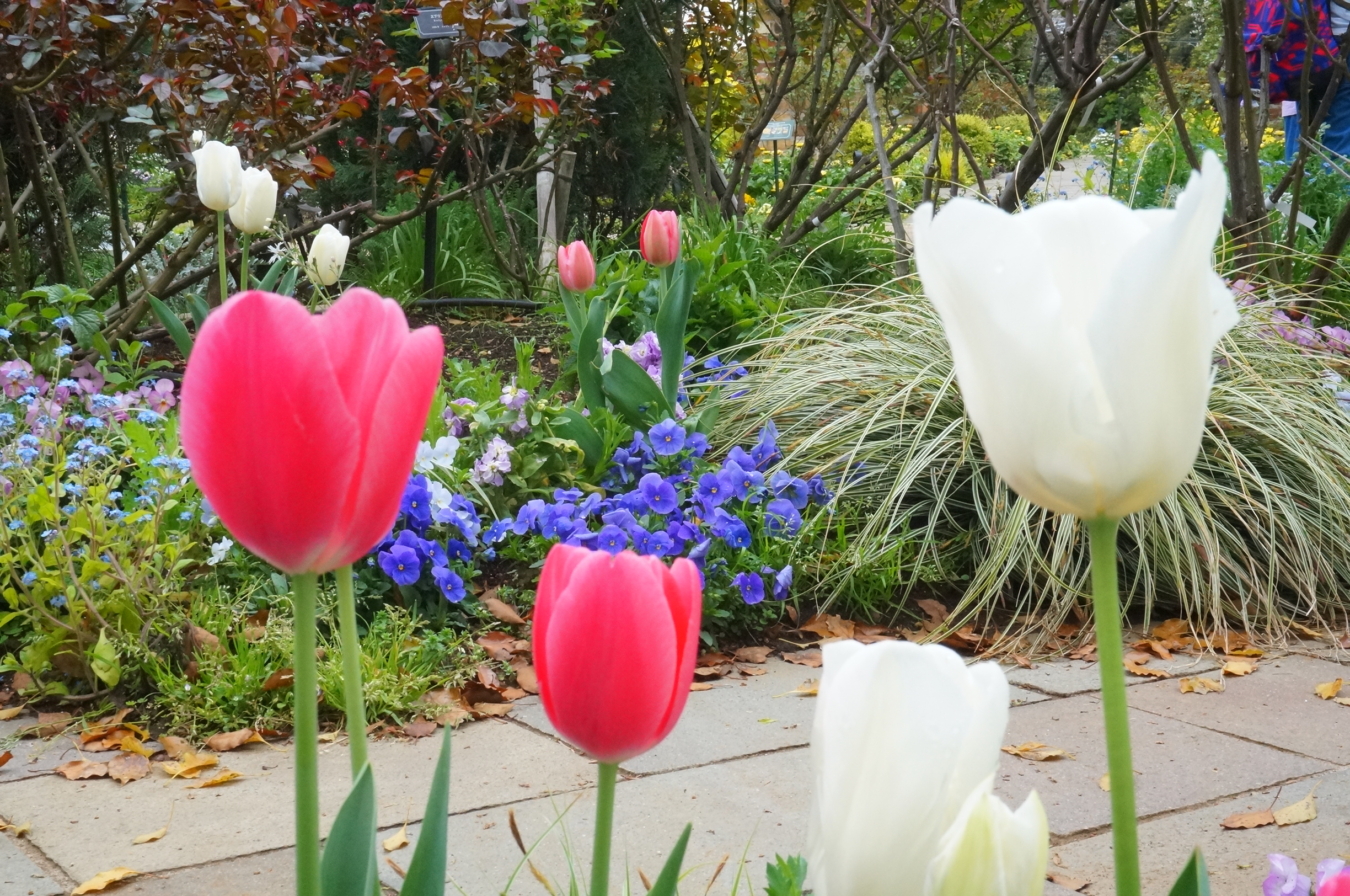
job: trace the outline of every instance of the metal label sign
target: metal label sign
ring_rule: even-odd
[[[441,7],[432,7],[430,8],[420,8],[417,13],[416,26],[419,37],[427,39],[457,37],[462,32],[459,25],[448,25],[443,22]]]
[[[795,138],[796,124],[795,119],[782,119],[769,121],[759,138],[760,142],[791,140]]]

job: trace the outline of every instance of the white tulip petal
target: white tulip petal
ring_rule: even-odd
[[[239,200],[243,183],[243,172],[239,148],[211,140],[191,153],[196,167],[196,185],[199,198],[206,207],[216,211],[226,211]]]
[[[944,834],[928,871],[923,893],[930,896],[1042,896],[1048,861],[1048,821],[1038,795],[1033,791],[1015,813],[992,793],[993,780],[991,775],[970,795],[955,821]]]
[[[250,168],[242,172],[242,185],[239,198],[229,209],[229,216],[232,224],[240,231],[252,234],[260,233],[266,230],[270,224],[275,212],[278,186],[271,174],[266,169]]]

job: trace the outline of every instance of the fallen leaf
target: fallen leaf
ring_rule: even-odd
[[[508,624],[517,625],[524,625],[525,621],[514,608],[494,596],[484,596],[481,601],[485,608],[498,620]]]
[[[477,703],[472,705],[472,711],[476,716],[487,717],[499,717],[504,716],[510,712],[515,706],[510,703]]]
[[[205,652],[219,653],[223,651],[219,638],[214,634],[196,625],[189,624],[185,637],[185,645],[186,651],[190,656]]]
[[[1072,755],[1061,749],[1050,747],[1043,743],[1032,741],[1018,745],[1001,747],[1002,751],[1018,757],[1034,761],[1047,761],[1065,758],[1073,759]]]
[[[19,671],[15,673],[11,680],[11,687],[16,692],[22,693],[31,689],[35,686],[35,681],[29,673]]]
[[[791,691],[778,695],[774,697],[788,696],[811,697],[818,696],[819,690],[819,681],[816,679],[809,679]]]
[[[2,767],[10,761],[13,756],[12,752],[8,750],[0,754],[0,767]]]
[[[521,662],[518,666],[515,662],[511,664],[516,673],[517,685],[528,693],[533,694],[537,694],[539,690],[536,672],[531,664]]]
[[[11,720],[18,716],[24,710],[25,706],[19,706],[0,710],[0,721],[6,721]]]
[[[1264,656],[1264,651],[1258,648],[1249,646],[1244,648],[1236,649],[1229,652],[1231,656],[1258,658]]]
[[[845,620],[840,617],[828,614],[819,614],[801,626],[799,630],[811,632],[825,638],[851,639],[854,635],[855,625],[852,621]]]
[[[1094,643],[1078,646],[1067,655],[1071,659],[1091,662],[1096,661],[1097,645]]]
[[[1219,822],[1222,828],[1233,830],[1255,828],[1275,824],[1276,820],[1273,813],[1268,809],[1259,811],[1233,814]]]
[[[817,648],[810,648],[803,651],[783,653],[783,659],[789,662],[813,668],[819,668],[822,664],[823,660],[821,655],[821,651]]]
[[[690,686],[690,691],[704,691],[711,690],[715,687],[711,683],[703,682],[692,682]]]
[[[507,702],[513,702],[517,700],[523,699],[529,694],[522,688],[507,687],[501,692],[503,699]]]
[[[402,731],[405,735],[412,738],[422,738],[427,737],[435,733],[438,727],[435,721],[419,717],[403,725]]]
[[[933,625],[939,625],[946,620],[949,612],[945,605],[934,599],[926,599],[918,599],[915,603],[925,614]]]
[[[69,780],[77,780],[89,778],[104,777],[108,775],[109,771],[107,763],[84,760],[73,760],[56,767],[53,771],[63,776]]]
[[[166,736],[159,739],[160,745],[164,752],[172,759],[177,760],[191,751],[191,744],[183,738],[175,736]]]
[[[1221,692],[1225,689],[1221,680],[1197,677],[1179,679],[1180,693],[1191,693],[1204,694],[1210,692]]]
[[[406,833],[407,823],[399,831],[382,841],[383,848],[387,852],[392,852],[406,847],[410,842]]]
[[[465,720],[471,718],[472,714],[470,710],[462,707],[456,706],[447,712],[437,715],[434,720],[440,726],[456,727]]]
[[[1190,625],[1184,620],[1174,617],[1154,626],[1150,631],[1153,638],[1161,640],[1168,639],[1180,639],[1190,636],[1191,632]]]
[[[163,838],[168,833],[168,827],[166,826],[151,833],[138,836],[133,839],[133,845],[139,845],[157,841]]]
[[[1110,792],[1111,787],[1110,784],[1110,775],[1109,772],[1102,775],[1098,781],[1098,785],[1101,790],[1105,792]]]
[[[765,646],[752,646],[748,647],[743,647],[735,651],[733,659],[738,662],[757,664],[761,664],[766,663],[772,648]]]
[[[261,735],[251,728],[246,728],[238,731],[226,733],[219,733],[205,740],[205,747],[218,753],[231,751],[249,743],[265,743]]]
[[[134,734],[125,734],[121,741],[120,748],[124,751],[134,753],[149,758],[159,751],[147,746]]]
[[[7,831],[17,837],[21,837],[30,833],[32,827],[31,822],[26,822],[18,825],[0,823],[0,831]]]
[[[1168,678],[1172,676],[1165,670],[1145,666],[1151,655],[1139,652],[1132,652],[1125,655],[1124,660],[1124,669],[1131,674],[1160,678]]]
[[[1317,696],[1324,700],[1330,700],[1336,697],[1343,686],[1344,680],[1340,678],[1333,681],[1322,683],[1315,686],[1314,691]]]
[[[1338,697],[1332,701],[1338,704],[1343,705],[1350,706],[1350,698]]]
[[[1316,785],[1313,790],[1302,800],[1274,811],[1273,815],[1276,824],[1281,827],[1308,822],[1316,819],[1317,815],[1315,796]]]
[[[737,663],[735,666],[736,671],[740,673],[743,677],[758,676],[767,674],[767,669],[760,666]]]
[[[1012,653],[1011,658],[1020,668],[1031,669],[1035,668],[1035,665],[1028,657]]]
[[[140,874],[140,872],[124,867],[118,867],[100,873],[93,878],[87,881],[72,891],[72,896],[81,896],[88,893],[103,890],[111,884],[119,882]]]
[[[1249,660],[1230,660],[1224,663],[1222,670],[1222,674],[1234,676],[1242,676],[1250,674],[1257,670],[1257,663]]]
[[[144,755],[132,752],[122,752],[108,763],[108,775],[121,784],[125,784],[145,777],[150,772],[150,762]]]
[[[189,785],[184,789],[198,789],[217,786],[225,784],[243,777],[241,773],[237,771],[226,769],[221,769],[216,774],[209,778],[198,781],[193,784]]]
[[[36,726],[31,730],[34,736],[41,738],[48,738],[53,737],[63,732],[73,717],[71,713],[65,712],[54,712],[50,713],[39,713]]]
[[[266,679],[262,686],[264,691],[270,691],[292,687],[294,680],[294,672],[292,668],[287,667],[276,670]]]
[[[1165,641],[1158,640],[1143,640],[1133,644],[1132,647],[1138,651],[1145,651],[1150,652],[1154,655],[1163,660],[1168,660],[1172,659],[1172,654]]]
[[[1047,880],[1073,892],[1077,892],[1082,890],[1090,884],[1091,880],[1080,879],[1061,874],[1052,871],[1047,873]]]
[[[199,754],[189,751],[184,753],[179,761],[161,763],[159,767],[172,778],[197,778],[204,769],[216,766],[219,760],[217,756],[210,754]]]

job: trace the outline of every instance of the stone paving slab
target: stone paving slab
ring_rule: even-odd
[[[1130,712],[1138,809],[1142,817],[1183,808],[1329,769],[1326,762],[1283,752],[1193,725],[1134,709]],[[1069,752],[1075,758],[1040,762],[1002,755],[997,791],[1016,806],[1035,788],[1045,805],[1052,834],[1062,837],[1088,832],[1110,823],[1110,796],[1098,784],[1107,769],[1104,729],[1099,701],[1090,694],[1013,708],[1005,743],[1013,745],[1035,740]]]
[[[1020,667],[1005,668],[1009,683],[1055,696],[1069,696],[1100,691],[1100,671],[1097,663],[1078,660],[1065,660],[1040,663],[1031,669]],[[1154,658],[1148,665],[1168,672],[1175,677],[1193,676],[1218,669],[1221,664],[1216,657],[1175,655],[1169,662]],[[1154,679],[1127,675],[1127,685],[1138,686]]]
[[[74,878],[80,881],[122,864],[143,871],[159,871],[293,845],[292,750],[254,745],[222,756],[221,765],[245,774],[246,778],[221,787],[194,790],[159,773],[124,786],[105,778],[72,782],[52,774],[0,786],[0,815],[32,825],[30,840]],[[569,748],[511,723],[479,722],[456,731],[451,765],[457,783],[452,793],[452,811],[459,812],[586,786],[593,780],[593,766]],[[376,774],[380,824],[388,825],[420,819],[440,742],[437,736],[410,743],[386,741],[371,744],[371,758]],[[321,748],[320,779],[324,831],[331,823],[349,787],[349,757],[344,745]],[[157,842],[132,846],[133,838],[169,824],[169,834]]]
[[[47,874],[24,853],[13,837],[7,834],[0,834],[0,894],[7,896],[64,896],[65,888]]]
[[[163,872],[153,872],[133,878],[107,895],[114,896],[295,896],[294,852],[291,847],[197,866]]]
[[[1310,873],[1320,859],[1350,853],[1350,770],[1338,770],[1291,783],[1281,789],[1271,788],[1202,808],[1146,822],[1140,826],[1140,846],[1144,892],[1151,894],[1165,894],[1195,846],[1201,846],[1210,869],[1214,896],[1258,896],[1269,867],[1265,855],[1278,852],[1295,858],[1304,873]],[[1066,872],[1093,882],[1084,892],[1090,896],[1115,896],[1109,832],[1089,838],[1051,848],[1059,856]],[[1284,827],[1269,826],[1247,830],[1224,831],[1218,823],[1231,814],[1287,805],[1305,797],[1315,783],[1318,815],[1312,822]]]
[[[814,698],[788,694],[808,680],[819,679],[820,671],[773,658],[761,667],[766,673],[743,680],[726,679],[712,682],[712,690],[692,692],[680,721],[670,735],[654,749],[623,764],[623,769],[640,775],[686,768],[808,743],[815,705]],[[557,736],[541,705],[536,700],[517,704],[513,718],[537,731]]]
[[[1201,695],[1181,693],[1176,681],[1161,681],[1131,690],[1130,697],[1133,706],[1211,729],[1258,741],[1342,765],[1350,764],[1350,708],[1318,698],[1314,692],[1315,685],[1339,678],[1350,680],[1350,669],[1335,663],[1299,655],[1288,655],[1278,659],[1260,661],[1256,672],[1245,676],[1224,678],[1225,691]]]

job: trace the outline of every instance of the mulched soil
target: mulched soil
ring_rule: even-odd
[[[516,368],[514,341],[533,341],[535,345],[534,369],[542,378],[546,387],[556,380],[564,358],[568,341],[566,326],[553,314],[538,312],[522,312],[508,309],[440,307],[409,308],[410,326],[436,325],[442,330],[447,356],[467,360],[490,360],[498,370],[508,374]]]

